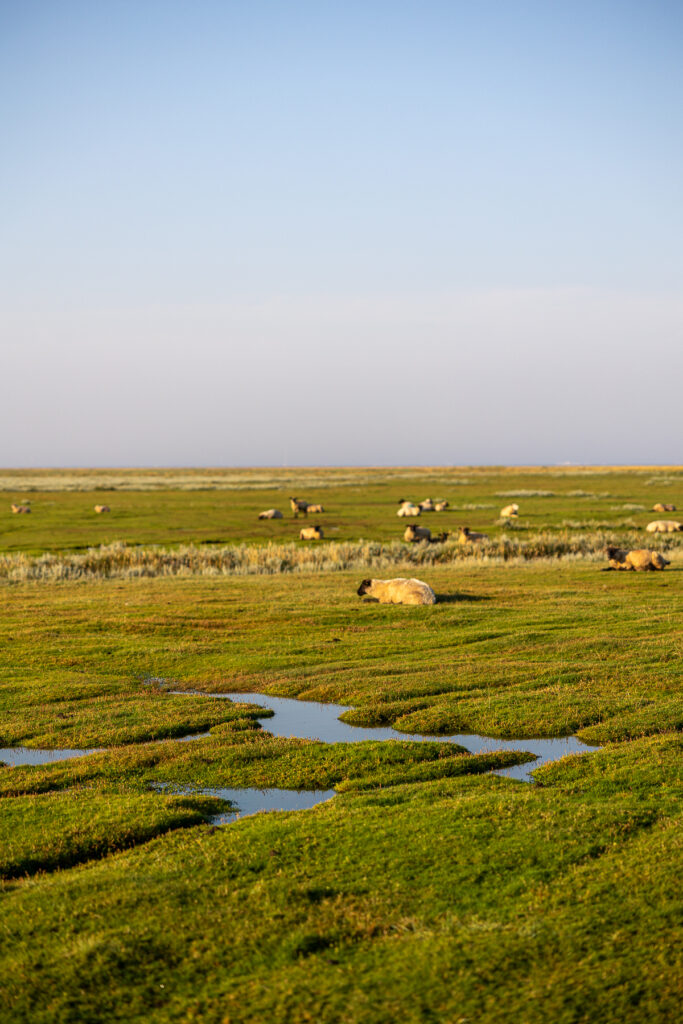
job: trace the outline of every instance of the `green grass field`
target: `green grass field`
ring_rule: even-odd
[[[683,692],[683,533],[666,540],[671,566],[661,573],[609,573],[597,548],[603,532],[637,537],[657,500],[683,505],[682,469],[641,468],[629,471],[356,470],[277,472],[0,474],[7,502],[1,553],[62,556],[117,539],[132,545],[248,544],[294,539],[299,529],[285,502],[290,493],[323,502],[330,540],[395,542],[406,524],[395,516],[397,498],[445,497],[453,509],[419,519],[437,531],[463,522],[498,536],[497,511],[513,499],[522,507],[514,536],[586,531],[596,542],[585,556],[523,560],[447,560],[407,568],[431,584],[441,600],[433,607],[382,606],[356,596],[362,568],[230,575],[0,582],[0,746],[104,748],[86,758],[33,767],[0,768],[1,1019],[18,1022],[369,1022],[610,1024],[676,1021],[683,997],[683,908],[680,894]],[[350,705],[350,723],[395,726],[396,741],[343,745],[271,737],[255,707],[167,692],[181,690],[261,692]],[[217,829],[210,819],[226,805],[186,789],[248,786],[337,790],[337,797],[308,811],[254,816]],[[533,786],[487,773],[524,757],[524,737],[571,735],[603,749],[538,769]],[[468,731],[519,739],[519,754],[473,756],[439,738]],[[9,501],[31,498],[32,515],[11,516]],[[259,524],[257,512],[274,504],[285,520]],[[431,734],[431,744],[401,741],[401,732]],[[98,499],[113,507],[110,518],[91,513]],[[207,730],[210,735],[185,744],[173,738]]]

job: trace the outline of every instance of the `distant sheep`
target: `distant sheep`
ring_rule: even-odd
[[[299,536],[301,540],[315,540],[322,539],[324,535],[321,527],[317,525],[312,527],[301,528]]]
[[[660,520],[649,523],[646,528],[647,532],[654,533],[669,533],[683,531],[683,524],[672,520]]]
[[[517,503],[513,503],[501,509],[500,516],[501,519],[506,519],[517,518],[519,511],[519,506]]]
[[[258,520],[280,519],[284,517],[280,510],[272,508],[262,512],[258,514]]]
[[[427,498],[420,502],[419,505],[423,512],[434,511],[435,509],[434,503],[431,498]]]
[[[659,512],[671,512],[676,511],[676,506],[672,504],[656,503],[653,507],[652,511]]]
[[[617,570],[645,571],[662,570],[671,563],[658,552],[641,549],[628,551],[609,546],[606,551],[610,568]]]
[[[100,504],[94,506],[94,510],[96,514],[109,513],[110,511],[110,507],[106,505],[98,505]]]
[[[410,502],[405,502],[398,508],[397,515],[400,517],[412,517],[419,516],[422,510],[419,505],[415,505]]]
[[[431,541],[431,530],[428,528],[415,525],[409,525],[404,532],[404,542],[410,542]]]
[[[446,500],[437,500],[434,505],[434,510],[437,512],[441,512],[446,510],[449,506],[449,502]]]
[[[317,514],[324,513],[324,507],[320,504],[309,504],[307,508],[307,513]]]
[[[31,508],[30,505],[26,504],[19,505],[12,503],[11,508],[13,514],[26,514],[31,512]]]
[[[303,512],[306,516],[309,506],[308,502],[294,497],[289,497],[290,503],[294,517],[298,517],[299,512]]]
[[[366,595],[382,603],[418,605],[432,605],[436,603],[436,597],[433,590],[425,583],[416,579],[396,578],[390,580],[368,579],[363,580],[357,592],[359,596]]]
[[[488,535],[470,530],[470,528],[465,526],[459,528],[458,544],[462,544],[484,542],[489,540]]]

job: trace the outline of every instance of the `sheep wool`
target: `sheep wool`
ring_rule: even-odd
[[[418,542],[423,540],[430,541],[431,539],[431,530],[428,528],[415,525],[409,525],[404,532],[404,542]]]
[[[279,509],[272,508],[259,513],[258,518],[260,520],[275,519],[279,519],[283,518],[283,514]]]
[[[676,511],[676,505],[659,502],[655,503],[652,510],[659,513],[664,512],[672,512]]]
[[[470,530],[470,527],[460,527],[459,531],[458,544],[477,543],[484,542],[489,540],[488,535]]]
[[[519,510],[519,506],[517,503],[513,503],[501,509],[500,518],[504,519],[508,518],[514,518],[518,516]]]
[[[609,561],[609,565],[611,569],[630,571],[649,571],[662,570],[671,563],[659,553],[645,549],[639,549],[628,551],[609,546],[606,551]]]
[[[683,524],[672,520],[658,520],[648,524],[646,528],[647,532],[654,533],[669,533],[683,531]]]
[[[299,535],[301,540],[313,540],[322,539],[324,535],[321,527],[317,525],[312,527],[305,527],[301,529]]]
[[[395,578],[390,580],[370,579],[363,580],[357,592],[359,596],[366,595],[382,603],[417,605],[432,605],[436,603],[436,596],[429,585],[417,579]]]
[[[99,504],[94,506],[95,513],[99,514],[111,512],[109,506]]]

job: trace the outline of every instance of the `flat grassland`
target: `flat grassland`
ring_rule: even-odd
[[[0,768],[0,986],[6,1020],[23,1021],[387,1022],[669,1022],[678,1019],[683,991],[681,840],[683,534],[656,539],[643,532],[655,500],[683,505],[683,470],[644,467],[627,470],[370,470],[0,473],[7,509],[2,515],[0,746],[102,748],[86,758],[33,767]],[[396,741],[342,745],[272,737],[255,706],[168,692],[261,692],[349,705],[351,724],[395,726]],[[470,755],[439,737],[468,732],[518,739],[575,734],[602,750],[539,768],[533,785],[487,773],[524,755]],[[218,829],[209,822],[225,805],[193,788],[270,787],[337,790],[337,797],[308,811],[260,815]],[[307,552],[288,506],[289,493],[323,503],[326,539],[348,545],[346,560],[264,562],[252,552],[276,544]],[[404,547],[397,500],[448,498],[451,508],[417,520],[437,533],[464,523],[491,536],[487,555],[455,544]],[[427,579],[441,599],[434,607],[381,606],[356,596],[359,580],[380,564]],[[606,537],[667,551],[672,564],[662,573],[602,572]],[[244,560],[185,561],[183,571],[163,572],[153,547],[240,548]],[[98,545],[115,542],[147,552],[147,563],[91,553],[91,571],[55,579],[54,572]],[[512,526],[497,522],[500,507],[518,501],[521,518]],[[32,515],[11,516],[9,502],[31,499]],[[255,515],[275,505],[286,518],[263,524]],[[401,732],[433,735],[433,743],[401,742]],[[111,505],[109,517],[93,515],[98,500]],[[204,731],[209,734],[186,744],[174,738]],[[53,575],[28,572],[49,562]]]

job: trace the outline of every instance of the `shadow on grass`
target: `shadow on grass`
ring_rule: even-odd
[[[443,604],[465,602],[471,602],[488,601],[492,599],[489,596],[464,592],[456,592],[447,594],[437,593],[435,596],[438,604]]]

